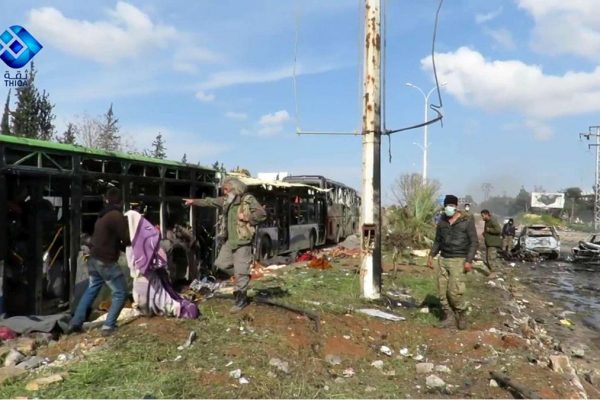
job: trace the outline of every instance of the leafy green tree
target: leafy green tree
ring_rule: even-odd
[[[384,243],[389,246],[402,248],[409,247],[429,246],[434,238],[435,232],[434,218],[438,207],[436,203],[436,196],[440,185],[435,181],[429,180],[424,183],[420,174],[407,174],[397,178],[392,188],[392,193],[397,203],[387,211],[385,216],[386,224],[385,230],[387,234]]]
[[[54,126],[53,121],[55,118],[53,111],[54,105],[50,103],[48,93],[44,90],[41,95],[38,95],[37,103],[38,125],[38,138],[44,140],[52,140],[54,136]]]
[[[514,201],[513,214],[516,214],[522,212],[528,212],[531,202],[531,194],[524,189],[522,186],[519,192]]]
[[[159,133],[156,137],[154,141],[152,143],[152,149],[150,152],[150,156],[154,158],[161,159],[165,159],[166,157],[166,149],[164,140],[161,133]]]
[[[16,136],[32,138],[38,138],[39,122],[38,112],[39,104],[39,94],[35,84],[35,77],[37,73],[32,62],[31,69],[28,75],[27,81],[28,85],[17,88],[16,93],[17,103],[14,111],[12,114],[12,133]]]
[[[2,117],[0,124],[0,134],[5,135],[10,135],[11,133],[10,124],[9,119],[10,121],[10,100],[11,90],[9,89]]]
[[[74,124],[73,123],[69,123],[65,132],[63,132],[62,136],[61,136],[57,138],[60,143],[67,144],[75,144],[77,135],[76,128]]]
[[[99,129],[96,147],[105,150],[112,151],[121,150],[121,139],[119,135],[120,129],[118,125],[118,119],[114,115],[112,102],[106,114],[104,114],[103,119],[99,123]]]

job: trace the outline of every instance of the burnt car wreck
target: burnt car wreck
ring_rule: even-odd
[[[511,255],[520,259],[525,260],[554,259],[558,259],[560,255],[560,238],[556,230],[553,226],[536,224],[525,226],[521,231],[516,241],[516,245],[511,251]]]
[[[578,245],[572,248],[571,253],[573,262],[581,263],[600,264],[600,234],[595,234],[587,241],[579,241]]]

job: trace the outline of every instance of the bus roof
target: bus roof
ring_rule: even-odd
[[[283,178],[284,181],[291,182],[318,182],[319,186],[323,182],[327,182],[340,187],[343,187],[355,190],[347,185],[333,180],[320,175],[290,175]]]
[[[165,165],[200,169],[213,171],[213,168],[192,164],[188,164],[176,161],[158,159],[142,155],[125,153],[126,152],[101,150],[101,149],[90,148],[75,144],[65,144],[54,142],[8,135],[0,135],[0,142],[16,144],[52,150],[57,150],[67,152],[117,158]]]
[[[231,174],[229,175],[234,176],[248,186],[271,186],[280,188],[284,188],[301,187],[308,188],[322,192],[328,192],[330,189],[323,189],[315,186],[299,183],[294,183],[282,181],[274,180],[266,180],[250,177],[245,176],[237,174]]]

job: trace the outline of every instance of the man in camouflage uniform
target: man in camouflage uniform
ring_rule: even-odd
[[[496,218],[492,216],[489,210],[485,209],[481,211],[481,216],[484,222],[485,222],[483,235],[486,247],[486,263],[489,269],[492,273],[498,271],[502,265],[499,254],[500,249],[502,246],[502,229]]]
[[[219,225],[219,231],[218,235],[223,244],[214,263],[217,268],[236,278],[236,282],[234,294],[235,304],[229,311],[233,313],[238,312],[248,305],[247,290],[249,285],[252,260],[252,245],[257,225],[266,219],[266,213],[264,209],[252,195],[246,192],[246,185],[237,178],[227,177],[223,183],[223,196],[215,198],[191,199],[184,199],[186,205],[191,205],[203,207],[218,207],[222,212]]]
[[[468,306],[464,298],[466,285],[464,280],[466,273],[472,270],[472,262],[478,246],[477,234],[473,217],[467,213],[457,210],[458,198],[453,195],[447,195],[444,200],[444,216],[437,226],[435,239],[428,260],[428,267],[433,268],[433,257],[441,252],[436,269],[438,293],[443,312],[442,325],[447,327],[451,325],[450,313],[454,310],[456,326],[462,330],[466,329],[466,313]]]

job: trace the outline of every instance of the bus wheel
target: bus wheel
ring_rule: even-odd
[[[315,249],[316,243],[316,232],[313,230],[311,230],[309,237],[309,250],[312,251]]]
[[[260,240],[258,247],[258,261],[263,261],[267,260],[270,256],[271,252],[271,242],[270,238],[266,235],[263,235]]]

